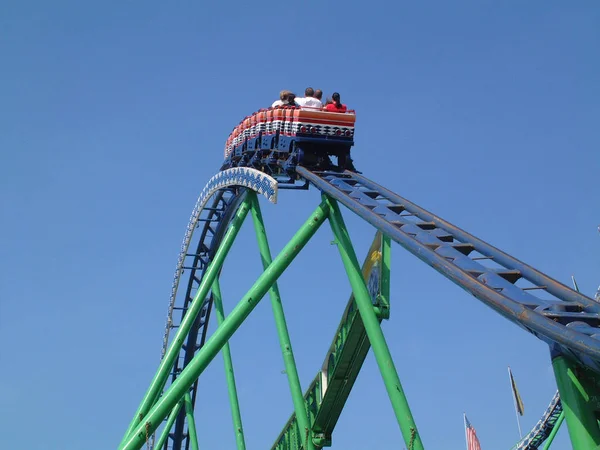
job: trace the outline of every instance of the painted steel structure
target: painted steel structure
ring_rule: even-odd
[[[574,449],[598,448],[600,437],[597,415],[600,410],[599,379],[600,361],[600,304],[477,238],[358,173],[345,170],[317,171],[294,165],[292,177],[283,184],[277,175],[290,176],[290,166],[280,162],[263,171],[249,167],[230,167],[214,176],[202,192],[189,222],[175,273],[159,367],[119,446],[120,450],[140,449],[145,446],[168,449],[198,449],[198,439],[194,423],[193,405],[197,396],[198,378],[219,352],[223,351],[237,449],[246,449],[231,355],[227,342],[262,298],[269,292],[294,407],[293,413],[272,446],[272,450],[318,449],[332,445],[334,428],[369,349],[373,351],[406,447],[412,450],[424,448],[380,325],[389,315],[390,242],[394,241],[503,316],[545,342],[549,345],[559,391],[539,423],[515,448],[521,449],[548,448],[561,422],[566,421]],[[352,289],[352,295],[321,370],[306,391],[302,392],[278,287],[276,281],[324,222],[329,222]],[[322,191],[322,202],[275,259],[271,255],[257,194],[275,203],[279,187],[297,188],[297,181]],[[264,272],[228,316],[223,315],[219,276],[224,261],[248,212],[252,216]],[[372,225],[378,232],[362,268],[359,264],[340,210],[340,204]],[[207,323],[214,305],[219,326],[211,336],[207,336]],[[184,273],[188,276],[185,292],[178,296],[180,282]],[[157,440],[155,433],[166,420]]]

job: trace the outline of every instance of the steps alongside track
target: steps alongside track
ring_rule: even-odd
[[[332,197],[446,277],[499,313],[550,345],[551,349],[572,357],[588,367],[600,372],[600,304],[490,245],[359,174],[351,172],[312,172],[303,167],[296,168],[298,174],[324,193]]]

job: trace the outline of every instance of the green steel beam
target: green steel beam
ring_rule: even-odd
[[[246,450],[245,442],[243,430],[240,410],[235,379],[233,366],[229,342],[225,342],[222,350],[229,396],[237,448],[239,450]],[[220,327],[225,319],[222,300],[222,296],[218,279],[216,279],[213,285],[212,291],[213,301],[217,316],[218,324]]]
[[[188,434],[189,438],[190,446],[192,450],[199,450],[198,443],[197,433],[194,416],[194,410],[192,400],[189,391],[184,395],[184,400],[186,416],[188,427]]]
[[[280,294],[277,283],[273,283],[269,292],[279,340],[283,356],[284,363],[297,421],[302,435],[305,435],[304,444],[304,448],[308,450],[314,450],[314,446],[312,440],[311,429],[295,361]],[[272,258],[265,227],[258,199],[256,195],[251,196],[251,210],[258,244],[263,267],[266,271],[272,262]]]
[[[379,301],[382,305],[381,308],[387,310],[382,315],[387,319],[389,319],[390,309],[390,303],[391,257],[391,240],[388,236],[383,236],[382,245],[382,252],[381,291]]]
[[[385,385],[405,442],[409,450],[423,450],[423,445],[411,412],[387,344],[373,307],[367,287],[361,273],[359,264],[337,202],[323,194],[324,199],[330,208],[330,214],[329,221],[337,243],[355,298],[363,322]]]
[[[271,448],[271,450],[305,450],[306,433],[301,433],[296,419],[296,415],[294,412],[286,423],[282,431]],[[309,423],[313,423],[317,413],[322,395],[321,390],[321,373],[319,372],[312,382],[304,395],[304,399],[308,413]],[[313,444],[318,448],[324,447],[323,443],[317,438],[313,437]]]
[[[565,416],[564,409],[560,414],[558,419],[555,425],[547,439],[544,445],[543,450],[548,450],[550,447],[555,437],[558,432],[561,425],[564,420]]]
[[[331,345],[326,355],[322,367],[304,394],[304,399],[312,426],[314,446],[320,447],[331,446],[331,434],[358,374],[370,346],[360,316],[356,308],[353,295],[351,295]],[[386,259],[389,276],[389,239],[386,258],[381,232],[377,232],[374,240],[364,260],[362,271],[364,280],[374,279],[376,285],[372,287],[377,291],[372,293],[376,303],[373,309],[380,311],[389,309],[389,301],[384,309],[379,307],[383,305],[381,294],[389,291],[389,278],[386,286],[385,276],[379,277],[381,271],[383,275],[384,268],[382,262]],[[270,450],[293,450],[302,448],[302,443],[299,439],[295,412],[289,419]]]
[[[196,295],[190,305],[179,326],[172,342],[160,363],[159,367],[142,401],[119,446],[121,450],[133,430],[143,421],[146,415],[159,398],[168,378],[169,374],[180,351],[184,341],[205,301],[208,292],[213,284],[250,208],[250,198],[245,198],[232,221],[212,261],[208,267],[202,279]]]
[[[166,424],[164,429],[154,447],[156,449],[160,450],[164,445],[169,435],[171,429],[176,419],[183,402],[183,399],[174,406],[169,416]]]
[[[271,448],[271,450],[301,450],[305,448],[306,433],[301,433],[296,418],[296,414],[292,413],[291,417],[287,421],[282,431]],[[319,372],[306,391],[303,398],[308,414],[309,423],[313,424],[321,401],[321,372]],[[318,439],[313,436],[313,443],[317,448],[321,448],[324,444],[318,443]]]
[[[326,219],[329,213],[329,206],[323,201],[311,216],[258,279],[238,304],[202,347],[179,376],[163,394],[137,427],[131,432],[122,448],[126,450],[138,450],[144,445],[146,432],[153,433],[165,417],[191,386],[252,311],[278,278],[287,268]]]
[[[345,316],[338,330],[334,344],[334,352],[330,353],[333,358],[329,363],[328,371],[321,372],[323,379],[327,384],[313,427],[315,435],[321,436],[326,442],[331,440],[332,433],[358,376],[370,348],[370,344],[366,334],[364,325],[358,311],[352,308]],[[354,307],[354,302],[352,298],[350,307]]]
[[[330,442],[333,430],[340,416],[368,353],[370,346],[362,319],[356,307],[354,295],[351,295],[332,343],[327,354],[321,370],[323,378],[323,398],[313,425],[315,435],[321,436],[324,442]],[[387,249],[381,233],[377,232],[374,240],[366,255],[361,271],[363,280],[369,282],[370,296],[374,303],[373,307],[375,311],[379,322],[385,317],[389,317],[389,267],[390,262],[389,251],[389,238]]]
[[[564,356],[560,355],[553,358],[552,362],[567,425],[574,450],[581,450],[596,449],[600,444],[600,431],[596,414],[599,389],[598,388],[598,377]]]

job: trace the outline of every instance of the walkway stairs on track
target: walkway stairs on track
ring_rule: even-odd
[[[553,352],[569,356],[590,368],[600,372],[600,304],[440,218],[402,197],[359,174],[351,172],[312,172],[302,167],[296,168],[298,174],[324,193],[335,199],[442,274],[502,315],[549,344]]]

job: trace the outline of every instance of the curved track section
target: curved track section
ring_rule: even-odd
[[[503,316],[550,345],[552,350],[573,358],[591,369],[600,371],[600,304],[475,237],[361,175],[351,172],[312,172],[303,167],[296,167],[297,173],[323,192],[334,198],[429,265]]]
[[[515,446],[513,450],[533,450],[538,449],[549,436],[555,426],[562,411],[562,404],[561,404],[559,392],[557,391],[542,417],[527,435]]]
[[[258,193],[263,195],[272,203],[277,203],[278,185],[276,180],[260,171],[249,168],[233,168],[218,173],[210,179],[201,192],[198,198],[188,223],[179,255],[172,285],[166,324],[161,353],[161,361],[164,356],[168,345],[170,331],[173,327],[172,317],[180,280],[184,270],[184,265],[193,234],[199,223],[201,212],[206,211],[213,213],[206,222],[205,229],[210,228],[210,221],[220,222],[216,212],[224,213],[214,205],[210,208],[205,208],[206,205],[215,194],[221,191],[225,192],[230,187],[246,187],[254,190]],[[215,198],[215,203],[219,204],[219,199]]]
[[[211,261],[232,218],[245,196],[246,189],[251,189],[264,196],[272,203],[277,203],[278,185],[276,180],[262,172],[249,168],[233,168],[218,173],[209,180],[199,196],[188,223],[178,259],[171,292],[161,354],[161,361],[164,356],[169,344],[170,331],[179,326],[201,281],[205,271]],[[171,377],[172,383],[179,374],[203,345],[205,340],[212,302],[209,300],[201,310],[174,365]],[[175,423],[174,432],[171,436],[171,442],[166,441],[164,449],[178,450],[190,447],[185,428],[185,413],[182,409]],[[185,270],[189,271],[185,295],[178,301],[179,286]],[[192,245],[194,239],[194,231],[203,225],[196,243]],[[197,381],[192,388],[192,400],[195,404]],[[175,316],[175,311],[181,311],[179,323]]]
[[[352,172],[314,172],[302,167],[295,167],[299,177],[345,206],[423,261],[497,312],[548,344],[554,354],[561,353],[596,371],[600,371],[600,304],[505,253],[359,174]],[[200,194],[189,221],[179,255],[171,292],[161,354],[161,361],[169,345],[170,331],[180,325],[231,220],[250,188],[273,202],[277,201],[278,181],[261,171],[245,167],[237,167],[221,171],[211,178]],[[208,298],[197,317],[170,375],[172,383],[204,344],[213,298]],[[516,450],[537,449],[548,437],[563,410],[558,391],[544,414],[533,429],[515,446]],[[190,449],[184,409],[177,417],[174,429],[163,449]],[[184,271],[188,271],[185,295],[177,295]],[[191,388],[192,400],[195,404],[198,380]],[[201,227],[202,231],[194,236],[194,231]]]

